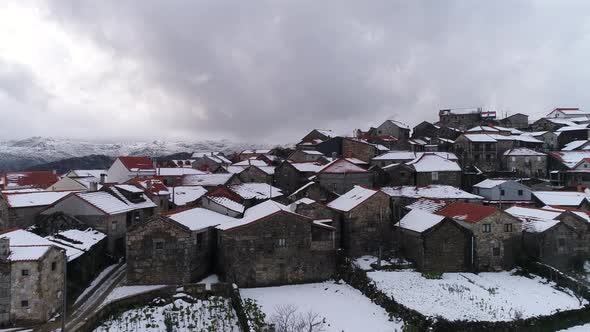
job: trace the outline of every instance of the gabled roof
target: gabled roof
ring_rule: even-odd
[[[481,142],[488,143],[493,143],[497,142],[497,140],[491,136],[487,134],[464,134],[463,137],[472,142],[481,143]]]
[[[323,169],[325,165],[320,164],[322,163],[314,162],[302,162],[298,163],[294,162],[286,161],[287,162],[300,172],[305,173],[316,173],[322,169]]]
[[[543,232],[551,228],[559,223],[558,217],[564,213],[559,211],[526,207],[514,206],[505,210],[505,212],[517,218],[523,222],[522,227],[524,231],[535,233]]]
[[[368,171],[364,169],[345,159],[340,158],[329,163],[319,170],[318,173],[328,173],[332,174],[336,173],[340,174],[349,173],[367,173]]]
[[[177,176],[190,175],[194,175],[207,174],[204,172],[196,169],[183,167],[178,167],[174,168],[157,168],[157,173],[155,173],[159,176]]]
[[[583,146],[589,143],[590,143],[590,141],[588,140],[576,140],[566,144],[561,150],[562,151],[566,151],[581,150]]]
[[[279,203],[271,200],[267,200],[246,210],[243,218],[222,224],[216,227],[217,229],[222,230],[228,230],[243,226],[263,219],[277,213],[283,212],[295,215],[304,218],[309,219],[309,218],[296,214],[290,211],[289,207]]]
[[[582,192],[566,191],[533,191],[532,194],[540,201],[545,205],[556,206],[571,206],[578,207],[584,201],[588,199],[588,194]]]
[[[1,176],[4,189],[29,188],[40,188],[44,189],[48,188],[59,180],[59,178],[56,174],[51,171],[27,171],[23,172],[6,172]]]
[[[513,148],[515,149],[510,149],[504,152],[504,156],[547,156],[546,154],[541,152],[535,151],[531,149],[525,148]]]
[[[456,202],[438,211],[437,214],[443,216],[451,218],[457,220],[464,221],[470,223],[476,223],[491,215],[499,210],[493,207],[476,204],[460,202]]]
[[[140,190],[144,191],[151,195],[157,196],[162,195],[169,195],[170,193],[168,188],[164,184],[162,178],[156,177],[152,177],[148,178],[135,178],[129,181],[141,189]]]
[[[124,213],[134,210],[135,209],[111,194],[107,192],[101,191],[97,192],[90,192],[78,193],[72,194],[80,199],[86,202],[100,211],[108,215],[112,215]]]
[[[148,171],[155,170],[153,165],[152,158],[145,156],[122,156],[118,158],[125,167],[130,171]]]
[[[35,261],[41,259],[54,244],[46,239],[28,231],[20,229],[10,229],[0,233],[0,238],[9,238],[9,244],[10,254],[8,258],[9,261]]]
[[[573,151],[554,151],[550,152],[550,155],[559,161],[565,166],[570,169],[574,168],[579,162],[585,158],[590,158],[590,150],[577,150]]]
[[[14,208],[23,208],[41,206],[47,206],[52,204],[63,198],[72,192],[48,192],[43,191],[39,192],[19,193],[2,193],[9,207]]]
[[[381,188],[382,191],[390,196],[395,197],[422,198],[447,199],[452,200],[462,199],[475,200],[482,200],[483,197],[466,192],[456,187],[445,185],[431,185],[422,187],[410,186],[386,187]]]
[[[207,189],[201,186],[179,186],[170,188],[171,196],[169,200],[178,206],[182,206],[194,201],[200,198],[207,193]]]
[[[225,185],[231,179],[234,174],[228,173],[219,173],[213,174],[207,173],[209,174],[184,175],[181,182],[183,186],[210,186]]]
[[[264,183],[256,183],[245,183],[234,185],[229,186],[229,189],[245,199],[268,199],[278,197],[283,195],[282,190],[271,185]]]
[[[477,126],[467,130],[467,132],[500,132],[500,130],[489,126]]]
[[[461,172],[461,167],[454,161],[440,157],[440,156],[433,153],[425,153],[418,158],[405,164],[411,166],[418,172]]]
[[[416,232],[421,233],[435,226],[441,222],[446,218],[440,215],[434,214],[424,211],[418,209],[414,209],[407,214],[398,222],[394,225],[401,228],[409,230]]]
[[[166,216],[170,219],[188,228],[192,231],[196,231],[208,228],[209,227],[214,227],[226,223],[236,221],[236,219],[210,210],[196,207],[198,208],[187,209],[177,212],[168,213]]]
[[[431,213],[434,213],[440,210],[451,203],[444,200],[431,199],[425,198],[421,198],[410,204],[404,207],[408,210],[412,210],[416,209]]]
[[[255,166],[268,166],[268,162],[267,164],[264,160],[257,159],[256,157],[253,157],[248,159],[232,164],[232,166],[238,166],[247,167],[252,165]]]
[[[406,129],[410,129],[409,125],[406,124],[396,120],[389,119],[385,121],[388,122],[390,122],[401,128]]]
[[[367,200],[374,195],[378,193],[378,191],[365,188],[358,186],[354,186],[351,190],[345,193],[339,197],[327,204],[327,206],[333,209],[345,212],[348,212]]]
[[[474,185],[474,187],[481,188],[490,189],[496,187],[512,180],[506,179],[486,179]]]

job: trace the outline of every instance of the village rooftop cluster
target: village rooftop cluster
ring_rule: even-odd
[[[44,323],[61,313],[66,281],[68,302],[81,296],[104,267],[123,259],[126,285],[176,285],[194,283],[214,273],[224,282],[247,288],[320,282],[333,279],[341,262],[369,256],[400,259],[423,273],[510,271],[524,260],[540,262],[567,273],[590,257],[590,181],[590,113],[577,108],[557,108],[531,124],[527,115],[518,113],[499,120],[494,112],[477,108],[441,110],[435,123],[425,121],[412,128],[397,119],[389,119],[375,127],[355,131],[354,137],[337,136],[331,130],[313,129],[292,148],[246,150],[229,156],[217,151],[197,151],[187,160],[162,161],[146,156],[119,156],[109,169],[71,170],[64,174],[48,171],[17,171],[0,174],[0,325]]]

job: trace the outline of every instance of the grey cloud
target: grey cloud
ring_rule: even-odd
[[[377,124],[390,115],[411,124],[424,120],[435,120],[438,108],[482,105],[515,112],[538,114],[554,106],[587,106],[588,98],[582,89],[588,82],[588,69],[583,65],[589,54],[588,4],[581,2],[491,1],[240,1],[153,1],[51,1],[51,15],[63,25],[85,35],[122,57],[138,61],[146,78],[133,89],[158,91],[174,102],[153,116],[165,128],[173,128],[210,137],[234,135],[239,138],[258,141],[273,140],[292,141],[312,127],[330,127],[344,132]]]

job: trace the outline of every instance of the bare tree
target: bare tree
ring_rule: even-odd
[[[270,317],[270,322],[274,327],[276,332],[321,332],[325,331],[326,323],[325,319],[318,314],[310,310],[305,313],[298,312],[298,308],[296,306],[288,304],[289,305],[280,305],[276,307],[274,315]]]

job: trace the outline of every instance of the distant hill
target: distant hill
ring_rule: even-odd
[[[88,155],[90,156],[77,157],[69,158],[52,162],[37,165],[30,167],[24,170],[56,170],[58,174],[62,174],[72,169],[108,169],[111,165],[115,158],[109,156],[101,155]]]
[[[33,137],[21,140],[0,141],[0,171],[15,171],[29,169],[38,169],[42,167],[46,169],[64,169],[69,167],[64,165],[85,165],[86,157],[94,156],[113,157],[125,155],[145,155],[153,157],[162,157],[177,154],[169,159],[185,159],[180,156],[187,156],[196,151],[219,151],[229,154],[247,149],[264,148],[270,148],[271,146],[257,145],[245,143],[238,143],[226,140],[213,141],[209,140],[204,141],[184,142],[178,141],[174,142],[158,140],[147,142],[128,142],[106,143],[89,142],[71,139],[61,139],[42,137]],[[96,164],[90,168],[98,168],[100,164]],[[89,168],[77,166],[71,168]],[[50,164],[58,161],[60,162],[54,165]]]

